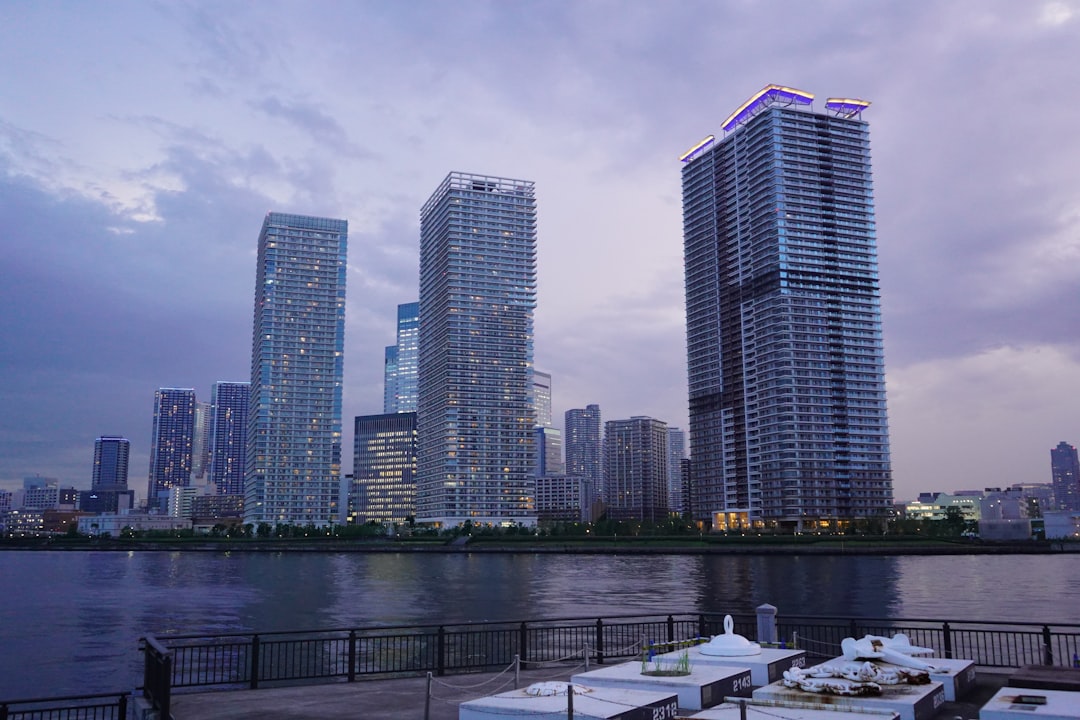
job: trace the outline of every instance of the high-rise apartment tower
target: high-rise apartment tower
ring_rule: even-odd
[[[220,381],[212,384],[210,442],[211,449],[210,470],[210,480],[216,487],[216,494],[227,495],[243,495],[246,457],[250,382],[228,382]]]
[[[668,518],[668,436],[666,423],[652,418],[639,416],[630,419],[606,421],[604,435],[605,501],[608,517],[617,520],[638,520],[658,522]]]
[[[91,486],[93,490],[113,491],[126,491],[128,487],[128,480],[130,449],[130,443],[128,439],[116,436],[100,436],[95,441],[92,480]]]
[[[1077,448],[1063,441],[1055,448],[1051,449],[1052,482],[1056,505],[1059,510],[1074,511],[1080,510],[1080,460]]]
[[[463,524],[535,524],[533,427],[536,421],[530,399],[536,283],[536,208],[534,182],[454,172],[447,176],[421,209],[419,370],[417,520],[448,526]]]
[[[190,486],[192,472],[196,398],[194,389],[174,388],[160,388],[155,393],[154,411],[147,498],[148,508],[165,512],[168,493],[171,488]]]
[[[860,117],[868,101],[829,98],[820,111],[813,107],[813,94],[772,84],[748,100],[722,124],[723,139],[707,138],[682,156],[682,168],[690,436],[695,514],[706,523],[722,513],[738,513],[749,523],[794,529],[838,525],[849,519],[885,515],[891,508],[892,494],[868,124]]]
[[[258,241],[250,396],[244,493],[244,518],[248,523],[281,523],[325,525],[337,521],[341,458],[343,362],[347,241],[347,221],[279,213],[267,214]]]
[[[359,416],[354,419],[354,473],[350,484],[347,516],[349,524],[382,523],[388,526],[394,523],[404,524],[416,515],[416,484],[415,480],[416,460],[416,412],[395,412],[378,415]]]
[[[602,494],[604,472],[602,460],[602,424],[600,405],[591,404],[586,407],[567,410],[564,414],[564,445],[565,471],[567,475],[587,478],[594,492]]]

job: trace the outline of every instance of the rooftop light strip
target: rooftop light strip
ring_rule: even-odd
[[[849,98],[828,98],[825,105],[826,109],[834,111],[845,117],[851,117],[858,114],[871,105],[871,102],[859,99]]]
[[[723,122],[722,129],[726,132],[742,122],[765,106],[777,100],[783,100],[790,103],[811,104],[815,96],[811,93],[788,87],[770,84],[751,97]]]
[[[709,135],[684,153],[679,158],[681,162],[688,162],[698,155],[715,141],[715,135]]]

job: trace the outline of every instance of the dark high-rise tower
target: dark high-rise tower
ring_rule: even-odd
[[[665,422],[647,417],[635,417],[630,419],[605,422],[604,445],[604,496],[608,517],[617,520],[638,520],[658,522],[668,518],[668,429]]]
[[[126,438],[114,436],[100,436],[95,441],[92,483],[92,490],[109,491],[126,491],[128,487],[128,476],[130,449],[130,442]]]
[[[255,294],[250,397],[244,491],[244,518],[248,523],[281,523],[326,525],[337,521],[341,459],[343,362],[347,240],[347,221],[279,213],[268,213],[259,236]]]
[[[813,108],[813,94],[771,84],[751,98],[723,123],[724,139],[708,138],[682,157],[690,437],[695,517],[708,523],[720,511],[736,512],[751,523],[794,528],[825,525],[888,513],[892,496],[868,124],[860,117],[869,102],[829,98],[820,112]]]
[[[405,523],[416,514],[416,484],[415,480],[416,458],[416,412],[394,412],[379,415],[359,416],[354,419],[354,470],[349,492],[348,521],[351,525],[375,522],[387,525]]]
[[[217,382],[212,385],[210,432],[210,481],[215,484],[217,494],[228,495],[243,495],[246,454],[250,382]]]
[[[417,499],[417,519],[443,525],[535,523],[534,438],[535,417],[530,399],[536,276],[536,206],[533,182],[454,172],[448,175],[421,209],[419,332],[419,373]]]
[[[599,405],[591,404],[584,408],[566,410],[564,417],[564,443],[565,471],[567,475],[587,478],[594,492],[601,493],[604,474],[602,460],[602,430],[601,411]]]
[[[1080,460],[1077,448],[1063,441],[1055,448],[1051,449],[1052,477],[1052,482],[1056,505],[1060,510],[1075,511],[1080,510]]]
[[[171,388],[161,388],[155,392],[155,397],[147,501],[150,509],[165,510],[168,493],[171,488],[186,487],[190,485],[192,471],[196,397],[193,389]]]

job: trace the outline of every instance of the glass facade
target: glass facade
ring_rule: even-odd
[[[615,520],[662,521],[668,517],[668,436],[666,423],[649,417],[635,417],[627,420],[618,420],[605,422],[604,445],[604,465],[605,501],[608,518]]]
[[[216,494],[243,496],[246,457],[250,382],[217,382],[212,385],[211,410],[211,439],[210,480],[216,487]]]
[[[347,221],[279,213],[267,214],[258,241],[251,378],[244,491],[244,522],[325,525],[337,521],[341,462],[342,394],[347,240]]]
[[[384,390],[384,413],[405,412],[415,412],[417,408],[418,382],[417,377],[419,346],[419,302],[400,304],[397,310],[397,320],[396,345],[387,347],[385,357]]]
[[[128,487],[129,459],[130,455],[130,443],[128,439],[116,436],[100,436],[95,441],[92,481],[92,490],[109,490],[126,491]]]
[[[565,467],[567,475],[587,478],[595,492],[602,494],[603,482],[602,445],[602,423],[600,406],[591,403],[585,408],[569,409],[564,414],[564,445]]]
[[[1056,508],[1060,510],[1073,511],[1080,510],[1080,461],[1076,447],[1063,441],[1055,448],[1051,449],[1052,481],[1053,492],[1056,500]]]
[[[475,524],[534,524],[534,413],[530,396],[532,377],[533,315],[536,299],[536,206],[533,182],[454,172],[445,178],[421,210],[417,516],[422,521],[451,526],[469,521]]]
[[[753,523],[798,529],[888,513],[892,496],[868,124],[856,113],[822,113],[790,103],[761,103],[720,141],[686,160],[682,170],[690,432],[695,517],[705,521],[718,511],[745,510]]]
[[[416,515],[416,412],[399,412],[379,415],[359,416],[354,419],[354,470],[349,492],[348,517],[349,524],[381,523],[385,525],[405,523]]]
[[[169,489],[176,487],[186,487],[190,485],[192,472],[196,398],[194,389],[162,388],[155,392],[154,411],[147,502],[151,510],[165,510]]]

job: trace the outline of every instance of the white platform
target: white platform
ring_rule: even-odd
[[[806,667],[806,652],[802,650],[790,650],[763,648],[759,655],[737,656],[729,656],[707,655],[701,652],[701,645],[686,649],[691,666],[702,665],[711,665],[749,667],[751,671],[751,680],[754,686],[763,686],[781,679],[784,671],[792,667]],[[668,664],[676,662],[684,651],[680,650],[656,656],[661,661]]]
[[[1019,720],[1023,719],[1040,720],[1080,720],[1080,692],[1006,687],[1000,689],[979,711],[979,720]],[[1016,702],[1023,697],[1046,697],[1046,704],[1042,705]]]
[[[674,718],[677,713],[678,699],[674,693],[616,688],[591,688],[590,692],[583,694],[575,694],[573,698],[574,718],[584,720],[651,720],[655,718]],[[511,720],[519,718],[552,717],[566,716],[568,701],[567,695],[535,696],[528,695],[524,688],[464,702],[459,707],[459,720]]]
[[[779,717],[789,720],[898,720],[899,716],[896,712],[863,710],[862,711],[846,710],[821,709],[802,707],[793,707],[769,703],[756,704],[752,699],[746,706],[746,720],[775,720]],[[724,703],[709,709],[703,710],[690,716],[695,720],[740,720],[740,706],[734,703]]]
[[[930,680],[942,683],[945,694],[945,701],[954,702],[968,693],[974,687],[976,680],[975,662],[965,659],[952,659],[920,656],[917,659],[940,669],[938,672],[929,672]],[[852,662],[861,663],[861,661],[849,661],[841,657],[820,664],[833,665]],[[884,669],[889,669],[899,667],[888,663],[876,661],[875,664]]]
[[[922,685],[882,685],[882,696],[853,696],[806,692],[795,688],[787,688],[781,683],[774,683],[753,691],[753,699],[847,708],[856,708],[897,713],[902,720],[930,720],[945,702],[944,688],[940,681]]]
[[[692,665],[690,675],[678,677],[642,675],[642,662],[631,662],[618,665],[604,667],[572,676],[572,682],[592,687],[616,687],[677,693],[679,708],[697,711],[721,703],[725,697],[748,697],[752,689],[751,673],[748,667]]]

